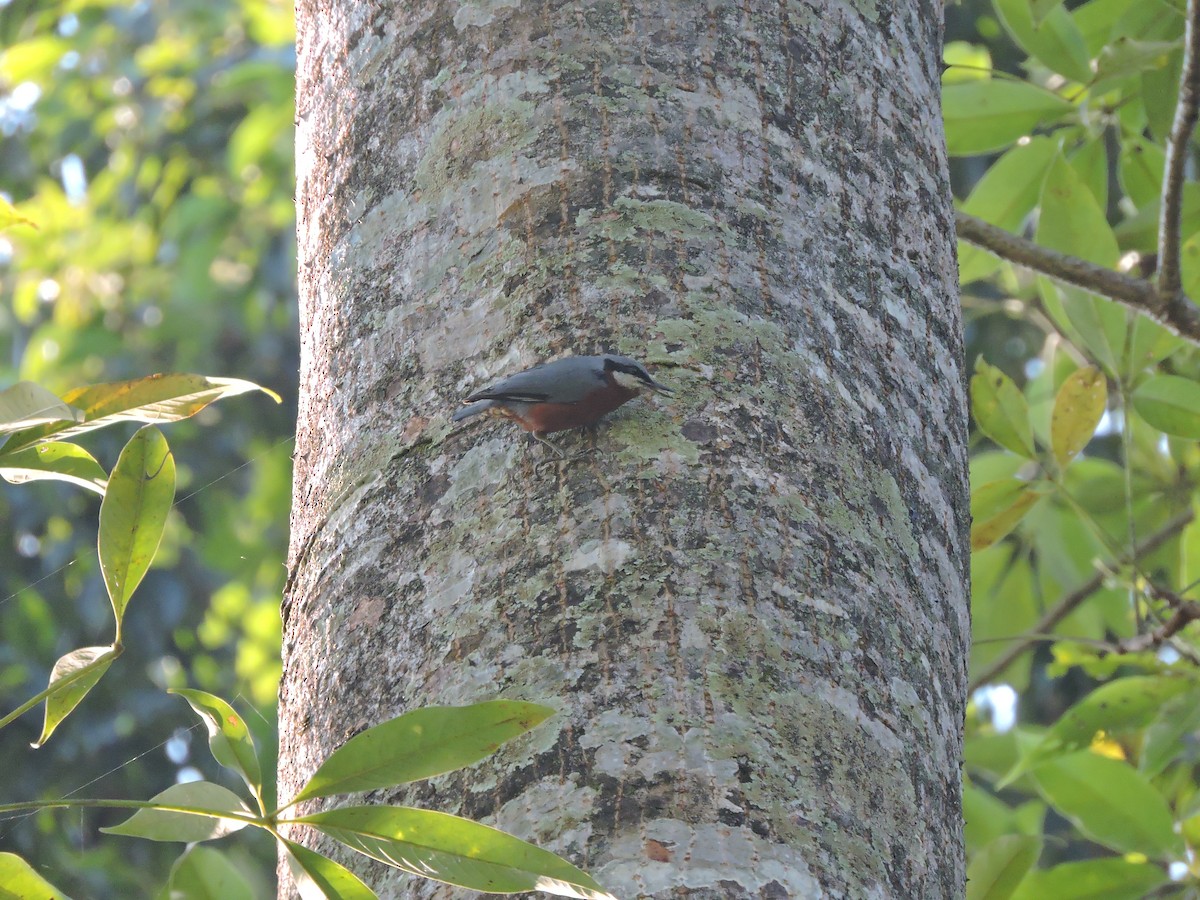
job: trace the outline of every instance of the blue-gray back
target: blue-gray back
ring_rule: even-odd
[[[508,377],[470,395],[467,402],[487,399],[505,401],[576,403],[604,383],[603,356],[573,356],[540,365]]]

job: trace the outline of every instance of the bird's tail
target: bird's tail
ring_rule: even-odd
[[[454,423],[481,413],[491,408],[495,405],[493,400],[481,400],[462,407],[453,413],[451,419]]]

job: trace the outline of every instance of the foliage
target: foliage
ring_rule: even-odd
[[[42,724],[29,715],[5,728],[0,755],[13,798],[61,797],[100,777],[109,796],[144,797],[178,777],[217,774],[212,762],[191,756],[194,722],[162,689],[189,683],[233,697],[264,747],[275,747],[273,711],[280,663],[278,597],[283,582],[297,357],[292,152],[293,24],[288,0],[165,0],[151,4],[117,4],[96,0],[12,0],[0,10],[0,336],[0,387],[36,380],[60,396],[75,383],[128,380],[154,371],[222,371],[274,387],[286,398],[283,407],[257,402],[219,405],[171,428],[179,489],[155,564],[146,574],[125,624],[124,655],[43,749],[30,750]],[[45,468],[76,474],[74,485],[41,480],[0,496],[0,704],[6,712],[47,686],[55,659],[77,648],[104,642],[111,610],[97,549],[98,458],[111,465],[133,428],[118,426],[9,457],[7,473],[36,479]],[[152,896],[175,854],[164,845],[96,840],[97,827],[114,822],[109,811],[91,811],[71,817],[45,812],[0,823],[0,850],[16,850],[73,897]],[[274,875],[274,843],[248,835],[231,851],[241,872],[259,872],[256,894],[264,893]]]
[[[158,550],[175,494],[175,462],[164,437],[153,424],[144,426],[127,442],[109,478],[91,454],[65,438],[122,422],[169,422],[191,417],[219,398],[257,389],[252,383],[185,375],[167,375],[114,384],[90,386],[71,391],[62,400],[40,386],[25,382],[0,392],[0,434],[6,438],[0,449],[0,476],[15,484],[31,480],[60,480],[99,492],[104,498],[100,509],[98,559],[116,622],[111,645],[79,648],[61,656],[52,668],[48,688],[0,719],[0,729],[43,700],[46,704],[43,731],[33,746],[42,747],[65,717],[73,711],[123,651],[122,628],[129,600],[148,570]]]
[[[307,815],[285,816],[285,811],[303,800],[349,792],[390,787],[454,770],[477,762],[553,715],[554,710],[537,704],[500,700],[459,707],[432,707],[416,710],[359,733],[329,757],[291,802],[270,813],[261,789],[261,764],[246,724],[227,702],[199,690],[179,690],[208,727],[211,752],[220,764],[240,776],[251,793],[256,810],[230,789],[205,781],[176,784],[147,802],[79,800],[43,804],[53,807],[110,805],[138,810],[124,822],[103,831],[155,841],[193,844],[218,839],[249,826],[271,833],[283,847],[301,896],[309,900],[368,900],[377,894],[344,866],[283,836],[301,824],[362,854],[413,875],[490,893],[542,890],[559,896],[612,900],[611,896],[585,873],[559,857],[501,831],[456,816],[415,808],[385,805],[335,807]],[[253,897],[252,887],[219,852],[190,847],[173,868],[167,890],[171,896]],[[30,893],[17,895],[61,896],[17,857],[0,854],[0,870],[28,883]],[[0,805],[0,811],[19,809],[33,804]]]
[[[257,750],[247,724],[230,704],[206,691],[179,689],[208,730],[210,749],[218,764],[240,776],[258,811],[223,785],[201,780],[174,784],[145,803],[81,799],[0,805],[0,811],[109,806],[138,808],[129,820],[101,831],[165,842],[202,843],[254,825],[281,842],[302,896],[316,898],[375,897],[374,892],[340,864],[283,837],[279,830],[302,824],[368,856],[409,873],[493,893],[541,889],[558,895],[603,899],[610,897],[585,873],[560,858],[495,829],[454,816],[418,809],[378,805],[334,808],[285,818],[282,813],[302,802],[339,794],[383,789],[445,773],[477,762],[554,714],[550,708],[514,701],[492,701],[468,707],[419,709],[358,734],[330,756],[288,803],[270,814]],[[45,447],[73,447],[99,472],[84,485],[101,493],[98,560],[115,617],[112,644],[76,649],[57,660],[47,688],[0,720],[1,729],[44,700],[46,720],[35,747],[42,746],[124,651],[123,626],[129,602],[157,554],[175,494],[175,461],[163,435],[153,424],[141,428],[127,443],[109,476],[84,450],[61,439],[125,421],[173,421],[195,415],[216,399],[256,388],[248,382],[169,375],[72,390],[62,399],[28,382],[0,393],[0,473],[11,480],[28,481],[24,468],[14,480],[11,459]],[[253,895],[253,888],[221,853],[189,851],[173,866],[168,891],[172,896]],[[17,898],[59,894],[16,855],[0,855]],[[78,484],[78,455],[60,454],[44,460],[35,477]]]
[[[1194,741],[1200,725],[1193,600],[1200,563],[1200,526],[1193,521],[1200,432],[1200,364],[1195,347],[1142,313],[962,242],[960,260],[973,379],[973,683],[1015,689],[1021,723],[1006,729],[999,690],[979,691],[968,723],[966,809],[972,897],[1135,897],[1196,889],[1200,815]],[[73,382],[126,379],[163,368],[234,372],[293,394],[295,363],[291,173],[291,9],[270,0],[173,1],[129,6],[94,0],[12,0],[0,18],[0,291],[0,331],[12,346],[0,383],[43,381],[56,401],[25,387],[0,400],[63,421],[56,395]],[[1163,238],[1164,172],[1183,62],[1183,0],[998,0],[949,8],[950,30],[971,30],[946,48],[945,127],[967,213],[1087,263],[1154,279]],[[278,664],[276,605],[288,488],[286,444],[292,409],[273,417],[231,409],[178,474],[187,489],[199,489],[247,464],[240,497],[214,488],[171,511],[159,557],[178,564],[145,572],[142,592],[154,595],[129,621],[124,669],[156,675],[111,690],[105,677],[41,754],[56,754],[39,770],[13,741],[0,745],[0,761],[33,797],[62,796],[111,768],[92,761],[143,755],[147,734],[167,735],[180,723],[158,688],[188,682],[270,703]],[[55,679],[52,659],[89,676],[114,646],[86,647],[114,590],[84,521],[109,480],[96,458],[115,458],[120,441],[100,433],[88,449],[68,440],[6,447],[4,477],[39,484],[3,495],[0,693],[26,696]],[[80,897],[149,895],[155,887],[142,841],[118,851],[44,812],[28,827],[0,826],[0,835]],[[270,806],[272,759],[258,760],[246,721],[209,692],[185,694],[209,728],[212,753],[259,801],[258,825]],[[200,844],[177,860],[170,877],[177,888],[242,897],[247,866]],[[394,841],[401,818],[345,812],[323,824],[379,857],[408,859]],[[1185,182],[1177,238],[1183,289],[1200,296],[1200,189]],[[290,863],[318,891],[359,891],[355,876],[310,850],[289,842]],[[117,770],[113,794],[145,797],[180,765],[148,757]],[[19,858],[0,852],[0,882],[53,893]],[[132,587],[127,578],[111,608],[119,622]],[[172,440],[183,449],[198,431],[182,422]],[[272,841],[260,845],[260,865],[271,860]]]
[[[1164,322],[1189,333],[1167,309],[1189,310],[1200,293],[1200,211],[1191,181],[1175,189],[1182,202],[1178,228],[1161,212],[1174,202],[1164,171],[1170,149],[1184,62],[1183,0],[1090,0],[1072,5],[1037,0],[996,0],[976,21],[975,41],[947,45],[945,124],[950,153],[969,157],[974,181],[958,209],[1027,240],[1006,249],[968,231],[976,245],[959,243],[968,342],[976,360],[972,382],[973,708],[968,722],[965,795],[972,898],[1181,896],[1200,889],[1200,789],[1194,744],[1200,725],[1200,652],[1194,627],[1200,534],[1194,515],[1200,460],[1200,353]],[[1109,296],[1084,263],[1126,274]],[[1170,290],[1171,251],[1179,250],[1184,295]],[[993,57],[1015,59],[1005,72],[992,64]],[[1015,695],[1018,724],[1007,721]]]

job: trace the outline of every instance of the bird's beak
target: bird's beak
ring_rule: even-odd
[[[674,390],[658,382],[651,380],[648,385],[654,392],[668,396],[673,395]]]

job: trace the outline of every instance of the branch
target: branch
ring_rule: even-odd
[[[1038,636],[1049,632],[1085,600],[1103,585],[1108,570],[1099,570],[1093,576],[1066,595],[1020,638],[1016,639],[1016,643],[971,681],[969,688],[970,693],[990,682],[1005,671],[1027,648],[1038,640]],[[1167,523],[1164,527],[1135,547],[1133,553],[1123,555],[1117,565],[1124,566],[1156,550],[1190,524],[1195,516],[1194,510],[1190,508]]]
[[[956,225],[959,238],[991,252],[1010,262],[1030,269],[1059,281],[1123,303],[1133,309],[1145,314],[1171,331],[1196,343],[1200,343],[1200,308],[1181,292],[1167,299],[1163,298],[1152,283],[1045,247],[960,210],[956,210]]]
[[[1178,100],[1171,129],[1166,143],[1163,187],[1160,204],[1158,294],[1164,304],[1172,305],[1187,299],[1182,297],[1181,252],[1182,189],[1184,183],[1188,144],[1196,125],[1200,92],[1200,9],[1199,0],[1187,0],[1184,52]]]
[[[1115,646],[1118,652],[1131,653],[1158,648],[1192,622],[1200,619],[1200,603],[1182,598],[1175,597],[1175,610],[1171,617],[1156,628],[1146,633],[1118,641]]]

